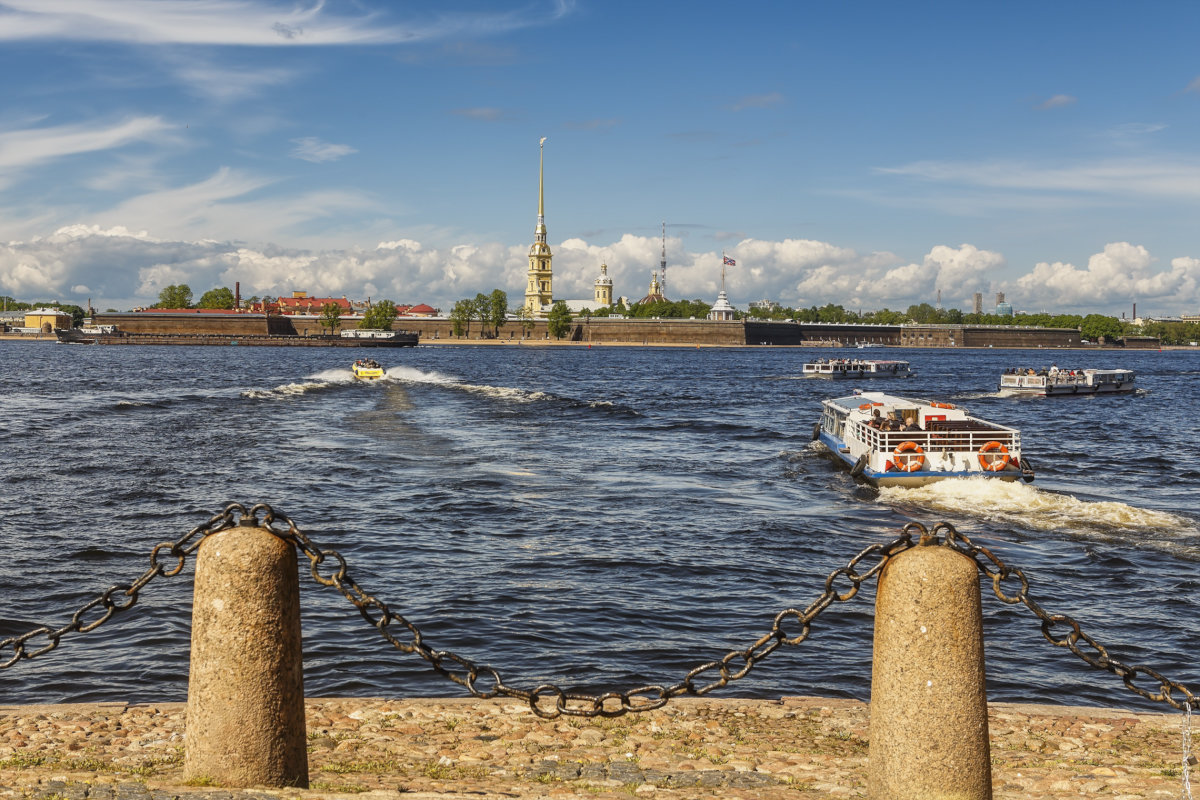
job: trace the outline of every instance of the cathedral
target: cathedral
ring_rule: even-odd
[[[545,136],[539,142],[539,191],[537,224],[535,231],[535,241],[529,252],[528,279],[525,294],[524,308],[534,317],[546,316],[553,305],[552,280],[552,254],[547,242],[547,232],[544,213],[544,161],[543,157]]]

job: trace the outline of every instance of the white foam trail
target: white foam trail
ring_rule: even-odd
[[[259,389],[249,390],[242,392],[242,396],[252,399],[269,399],[302,395],[310,391],[325,389],[335,385],[352,383],[356,380],[352,372],[348,369],[328,369],[310,375],[306,381],[284,384],[269,390]]]
[[[1086,501],[1070,495],[1040,490],[1029,484],[984,478],[943,480],[926,486],[913,488],[886,487],[880,490],[879,501],[891,504],[913,504],[934,510],[968,515],[1037,530],[1131,532],[1158,530],[1192,535],[1198,533],[1195,523],[1187,518],[1166,512],[1139,508],[1115,501]]]
[[[426,372],[410,367],[399,366],[390,368],[386,371],[386,378],[411,383],[433,384],[513,402],[525,403],[548,399],[552,396],[540,391],[530,391],[508,387],[465,383],[448,376],[435,372]]]

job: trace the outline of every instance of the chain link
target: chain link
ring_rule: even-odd
[[[54,650],[66,634],[89,632],[136,603],[140,591],[159,575],[172,577],[180,574],[205,537],[237,526],[262,528],[295,546],[309,561],[310,573],[317,583],[337,589],[392,646],[405,653],[416,653],[441,674],[483,700],[500,696],[524,700],[538,717],[550,719],[560,716],[609,717],[661,708],[673,698],[685,695],[702,696],[743,678],[781,646],[797,646],[809,637],[813,621],[833,603],[853,600],[864,582],[876,577],[893,557],[915,545],[943,544],[971,558],[982,573],[991,579],[995,595],[1005,604],[1023,604],[1041,619],[1043,636],[1052,644],[1068,649],[1091,666],[1116,674],[1133,693],[1187,712],[1188,726],[1184,747],[1190,742],[1190,712],[1200,706],[1200,699],[1186,687],[1145,666],[1128,666],[1115,659],[1070,616],[1048,613],[1030,597],[1028,582],[1022,570],[1010,568],[985,547],[976,545],[945,522],[928,529],[919,523],[908,523],[893,542],[869,546],[827,576],[823,593],[803,610],[788,608],[776,614],[771,628],[744,650],[731,650],[720,659],[696,666],[672,686],[650,685],[596,695],[572,692],[550,683],[527,690],[507,686],[496,668],[426,644],[420,628],[365,591],[350,577],[345,559],[337,551],[321,549],[285,515],[262,503],[249,508],[235,502],[176,541],[160,543],[151,551],[151,566],[131,584],[115,584],[77,610],[69,623],[57,629],[44,626],[0,641],[0,670]],[[1160,683],[1157,693],[1134,684],[1141,675]],[[163,565],[161,555],[176,559],[173,566]],[[1060,625],[1070,630],[1058,637],[1052,632]],[[96,608],[104,609],[94,620],[86,617]],[[45,643],[38,646],[37,637],[45,636]],[[839,591],[838,581],[849,584]]]
[[[1085,632],[1077,621],[1066,614],[1049,614],[1030,596],[1028,580],[1022,571],[1008,566],[985,547],[973,543],[947,523],[939,523],[930,531],[930,536],[945,535],[944,544],[973,559],[981,572],[991,579],[994,592],[1001,601],[1008,604],[1023,604],[1040,619],[1043,636],[1051,643],[1069,650],[1092,667],[1106,671],[1120,677],[1129,690],[1147,699],[1168,704],[1177,710],[1200,708],[1200,699],[1182,684],[1169,679],[1149,667],[1141,665],[1127,665],[1109,655],[1105,647]],[[1150,678],[1159,683],[1157,692],[1134,684],[1141,675]],[[1004,589],[1005,582],[1014,580],[1019,584],[1010,596]],[[1057,626],[1069,629],[1056,637],[1054,630]]]
[[[41,626],[23,634],[0,640],[0,669],[11,667],[23,659],[31,659],[49,652],[58,647],[62,638],[71,633],[84,633],[92,631],[119,613],[129,609],[136,603],[140,591],[159,575],[173,577],[181,573],[185,566],[187,557],[196,551],[204,537],[238,525],[238,517],[254,519],[254,511],[248,512],[241,504],[230,504],[226,509],[174,542],[160,543],[153,548],[150,558],[151,566],[133,582],[112,585],[94,599],[86,603],[73,614],[71,621],[57,629]],[[159,559],[162,554],[177,560],[173,566],[165,566]],[[88,620],[87,615],[98,607],[104,610],[93,619]],[[255,511],[269,507],[255,506]],[[37,637],[45,637],[43,644]],[[11,649],[11,656],[4,656]]]

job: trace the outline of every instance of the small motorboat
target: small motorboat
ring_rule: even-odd
[[[831,359],[821,359],[803,364],[802,377],[834,379],[902,378],[915,375],[908,361],[835,358]]]
[[[1136,376],[1134,371],[1126,369],[1061,369],[1054,365],[1047,369],[1017,368],[1010,369],[1000,376],[999,391],[1005,394],[1052,396],[1124,393],[1134,392],[1136,388]]]
[[[385,373],[383,368],[378,362],[373,359],[358,359],[352,366],[352,371],[355,378],[362,380],[373,380],[383,378]]]
[[[851,475],[877,486],[919,486],[948,478],[985,477],[1009,481],[1021,479],[1031,483],[1035,473],[1021,452],[1020,434],[1016,429],[982,420],[951,404],[892,396],[879,392],[857,392],[852,395],[824,400],[821,420],[814,425],[813,437],[850,470]]]

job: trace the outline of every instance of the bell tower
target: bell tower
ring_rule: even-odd
[[[602,262],[600,276],[594,281],[594,300],[597,305],[602,306],[612,306],[613,283],[607,272],[607,265]]]
[[[544,217],[544,182],[543,157],[545,137],[539,140],[539,192],[537,225],[535,231],[535,243],[530,247],[529,258],[528,275],[524,307],[534,316],[544,315],[553,304],[552,287],[552,254],[547,242],[547,233]]]

